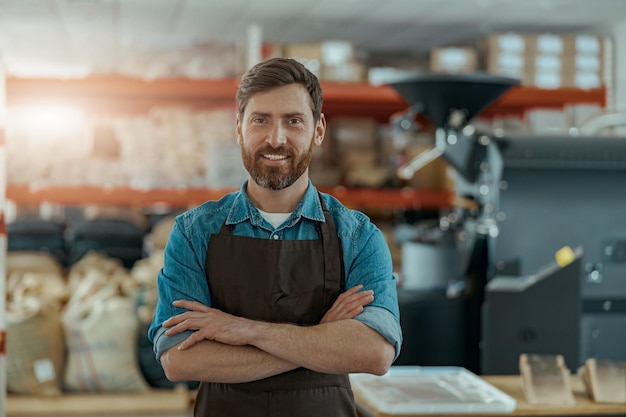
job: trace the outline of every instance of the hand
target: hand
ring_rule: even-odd
[[[374,297],[372,290],[364,291],[358,291],[363,288],[363,285],[357,285],[340,294],[337,299],[323,317],[320,323],[326,323],[341,320],[354,318],[363,311],[363,307],[373,301]]]
[[[191,301],[181,300],[173,301],[174,306],[189,310],[164,321],[163,326],[169,328],[165,334],[171,336],[189,330],[196,330],[186,340],[179,344],[178,349],[182,350],[186,349],[203,340],[212,340],[231,345],[244,345],[248,344],[253,323],[252,321],[225,313],[217,309],[211,308],[200,303]]]

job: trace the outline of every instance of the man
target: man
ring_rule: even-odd
[[[307,175],[314,145],[321,146],[327,125],[322,112],[322,94],[318,79],[296,60],[277,58],[256,65],[243,76],[237,93],[238,112],[236,124],[237,139],[249,178],[239,191],[206,203],[177,217],[166,246],[164,266],[159,274],[159,301],[149,335],[168,378],[174,381],[201,381],[195,405],[195,416],[356,416],[348,373],[384,374],[399,353],[402,339],[396,289],[388,247],[381,233],[364,214],[348,209],[330,195],[318,193]]]

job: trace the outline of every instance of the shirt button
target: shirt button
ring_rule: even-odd
[[[276,234],[274,234],[273,237],[274,240],[278,240],[279,238],[280,237]]]

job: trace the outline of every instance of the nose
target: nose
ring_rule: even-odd
[[[272,128],[268,134],[266,138],[266,142],[273,147],[278,147],[285,144],[287,141],[286,129],[279,123],[276,123]]]

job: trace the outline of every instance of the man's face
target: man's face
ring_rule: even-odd
[[[316,124],[313,118],[310,98],[306,89],[300,84],[292,84],[264,92],[255,94],[249,99],[243,115],[237,115],[237,136],[241,149],[243,162],[252,179],[262,187],[274,190],[278,190],[288,187],[294,183],[308,171],[314,146],[322,143],[325,127],[323,116]]]

